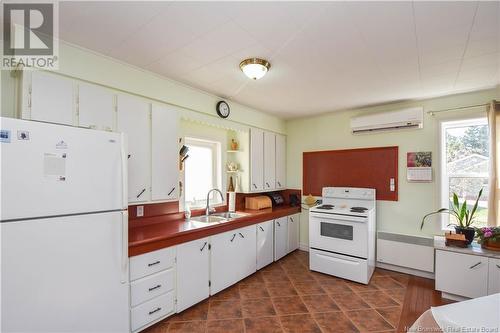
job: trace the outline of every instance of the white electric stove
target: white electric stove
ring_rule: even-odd
[[[375,189],[338,187],[326,187],[322,189],[323,203],[311,208],[309,213],[310,261],[310,269],[327,274],[366,284],[368,284],[375,267],[376,193]]]

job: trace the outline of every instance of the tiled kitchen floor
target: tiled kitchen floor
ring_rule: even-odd
[[[408,275],[377,269],[368,285],[363,285],[308,270],[308,252],[296,251],[266,267],[238,283],[200,303],[151,327],[142,332],[149,333],[186,332],[194,333],[199,332],[317,332],[394,332],[398,325],[406,289],[409,279]]]

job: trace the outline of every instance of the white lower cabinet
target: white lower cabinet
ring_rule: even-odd
[[[174,312],[174,290],[167,293],[157,297],[151,300],[141,304],[131,309],[131,330],[134,332],[151,323]]]
[[[288,222],[287,217],[282,217],[274,220],[274,259],[275,261],[285,256],[288,252]]]
[[[175,247],[169,247],[129,258],[130,268],[130,296],[131,332],[139,332],[155,322],[167,317],[175,312],[175,251]]]
[[[131,298],[131,306],[133,307],[158,296],[166,292],[174,289],[175,283],[175,279],[174,270],[175,269],[171,268],[166,270],[138,280],[131,282],[130,290]]]
[[[221,291],[276,260],[286,255],[290,249],[298,248],[298,214],[296,214],[214,235],[136,256],[130,258],[130,296],[131,332],[136,333],[173,314],[178,313]]]
[[[181,244],[177,246],[177,264],[176,268],[177,274],[177,304],[176,311],[180,312],[201,301],[209,296],[209,263],[210,259],[209,252],[209,238],[200,239]]]
[[[288,216],[288,250],[287,248],[288,252],[289,253],[299,248],[299,237],[300,221],[300,217],[299,213],[294,215]]]
[[[170,247],[146,253],[142,255],[135,256],[130,258],[130,280],[132,281],[163,270],[173,267],[175,260],[175,247]]]
[[[220,234],[211,237],[210,275],[211,286],[210,287],[210,294],[213,295],[256,271],[256,230],[254,225],[251,226],[233,230]]]
[[[273,262],[273,251],[274,253],[273,245],[274,241],[273,240],[274,234],[273,225],[273,221],[269,221],[257,224],[256,228],[257,236],[257,271]]]
[[[484,296],[488,294],[488,258],[475,255],[471,255],[440,250],[436,250],[436,262],[435,279],[436,289],[449,294],[472,298]]]
[[[491,294],[500,293],[500,259],[490,258],[489,259],[489,265],[488,286],[488,294]]]

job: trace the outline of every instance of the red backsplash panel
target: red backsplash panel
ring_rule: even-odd
[[[129,205],[129,219],[142,218],[177,213],[179,212],[179,201],[171,201],[173,202],[155,203],[151,204],[133,205]],[[144,217],[137,217],[136,212],[136,206],[144,206]]]
[[[349,187],[376,188],[376,196],[378,200],[398,201],[398,146],[392,146],[390,147],[384,147],[338,150],[307,152],[303,152],[303,191],[304,195],[311,194],[315,196],[321,196],[322,188],[330,186]],[[390,191],[390,179],[394,177],[395,185],[395,191]]]

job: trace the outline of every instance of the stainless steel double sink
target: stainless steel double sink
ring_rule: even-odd
[[[231,221],[245,216],[250,215],[245,213],[227,212],[223,212],[221,213],[216,213],[208,215],[197,216],[190,219],[191,221],[207,223],[207,224],[214,223],[222,223]]]

